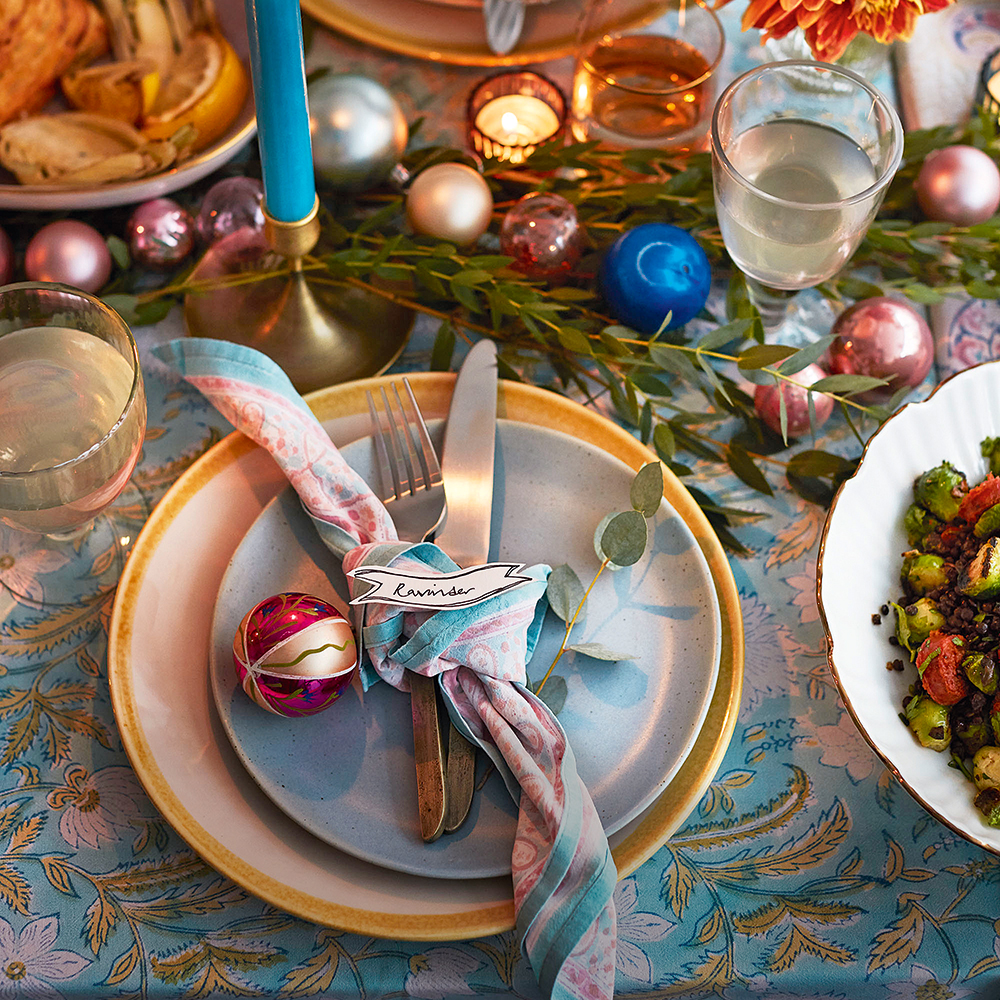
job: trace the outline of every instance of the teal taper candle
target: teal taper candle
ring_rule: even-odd
[[[305,75],[301,18],[298,0],[245,0],[250,57],[264,188],[264,206],[271,217],[282,222],[295,222],[305,218],[312,211],[316,196]]]

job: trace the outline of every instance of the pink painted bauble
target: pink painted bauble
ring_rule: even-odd
[[[0,229],[0,285],[4,285],[8,283],[12,280],[14,273],[14,250],[10,239],[4,230]]]
[[[24,265],[27,278],[32,281],[54,282],[66,284],[91,293],[99,291],[111,276],[112,258],[103,236],[94,228],[80,221],[65,219],[48,224],[36,233],[26,248]]]
[[[248,227],[257,232],[264,228],[263,189],[260,181],[254,178],[238,176],[223,179],[214,184],[205,195],[196,218],[196,230],[198,238],[203,245],[207,246],[239,229]]]
[[[132,214],[127,224],[127,241],[133,259],[142,266],[154,270],[168,269],[181,263],[193,251],[195,240],[195,230],[194,221],[190,213],[176,202],[168,198],[157,198],[139,205]]]
[[[887,379],[889,384],[853,397],[864,403],[885,403],[896,391],[905,386],[914,387],[922,382],[930,370],[934,357],[934,341],[930,328],[921,314],[906,302],[888,297],[880,296],[859,301],[842,313],[834,323],[831,332],[837,337],[829,349],[829,366],[831,374],[858,374]]]
[[[500,232],[501,253],[514,258],[512,267],[533,278],[551,278],[569,272],[579,259],[582,247],[577,214],[573,205],[566,199],[558,195],[536,192],[523,196],[505,215]]]
[[[819,392],[810,394],[806,388],[828,374],[816,364],[811,364],[799,372],[789,376],[798,386],[782,381],[780,385],[757,385],[754,395],[754,403],[757,414],[776,434],[781,435],[780,409],[780,397],[784,396],[787,422],[787,437],[794,438],[810,433],[809,397],[812,396],[815,418],[813,426],[817,429],[830,417],[834,407],[834,399]]]
[[[925,160],[918,174],[914,187],[918,202],[925,215],[932,220],[948,222],[958,226],[968,226],[980,223],[990,218],[1000,206],[1000,171],[991,157],[977,148],[966,145],[954,145],[931,152]]]
[[[233,642],[234,665],[243,690],[260,707],[283,717],[299,717],[313,715],[331,706],[351,682],[358,664],[359,652],[350,624],[333,605],[319,598],[299,592],[286,592],[269,597],[252,608],[241,621]]]

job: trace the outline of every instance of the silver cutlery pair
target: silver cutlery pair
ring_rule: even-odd
[[[422,542],[438,531],[436,543],[462,567],[488,562],[492,500],[497,388],[496,346],[490,341],[482,340],[470,352],[455,384],[445,435],[442,469],[408,380],[402,379],[411,415],[408,419],[396,384],[391,385],[391,396],[381,389],[385,429],[370,391],[367,396],[381,484],[380,497],[389,509],[401,540]],[[460,827],[469,813],[474,789],[475,748],[450,724],[447,755],[443,747],[434,678],[411,673],[410,680],[416,774],[421,837],[429,842]]]

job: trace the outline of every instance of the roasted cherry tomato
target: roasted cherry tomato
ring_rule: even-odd
[[[927,695],[940,705],[949,706],[956,704],[969,694],[970,688],[961,666],[965,652],[963,639],[959,636],[948,635],[940,631],[933,631],[921,645],[917,653],[916,662]]]
[[[965,520],[968,524],[974,524],[985,511],[1000,502],[1000,478],[989,473],[984,481],[971,489],[969,493],[963,498],[958,511],[958,516]]]

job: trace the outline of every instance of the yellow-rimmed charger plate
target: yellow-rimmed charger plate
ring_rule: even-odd
[[[177,832],[210,864],[265,900],[305,919],[352,932],[410,940],[457,940],[509,930],[515,924],[510,878],[452,881],[397,873],[357,860],[314,838],[283,814],[260,790],[236,758],[214,712],[207,684],[212,607],[228,560],[262,508],[288,483],[267,454],[243,436],[234,433],[214,447],[184,474],[154,510],[125,569],[114,606],[109,639],[109,685],[123,745],[148,794]],[[742,683],[743,637],[739,598],[725,554],[700,509],[675,477],[666,475],[665,496],[695,534],[709,564],[722,612],[722,650],[719,679],[705,725],[680,771],[646,811],[611,839],[620,878],[649,858],[684,821],[715,775],[733,733]],[[562,397],[529,386],[501,382],[500,416],[565,431],[591,442],[636,469],[654,456],[634,438],[609,420]],[[383,377],[321,390],[307,398],[339,446],[368,433],[365,390],[389,381]],[[408,376],[426,417],[446,417],[455,375],[418,373]]]
[[[461,66],[510,66],[549,61],[571,54],[575,45],[575,34],[580,7],[572,0],[554,0],[548,3],[529,3],[525,11],[524,27],[514,50],[502,56],[494,53],[487,46],[481,6],[453,6],[443,12],[440,5],[422,0],[323,0],[301,0],[302,10],[330,28],[379,48],[412,57]]]

